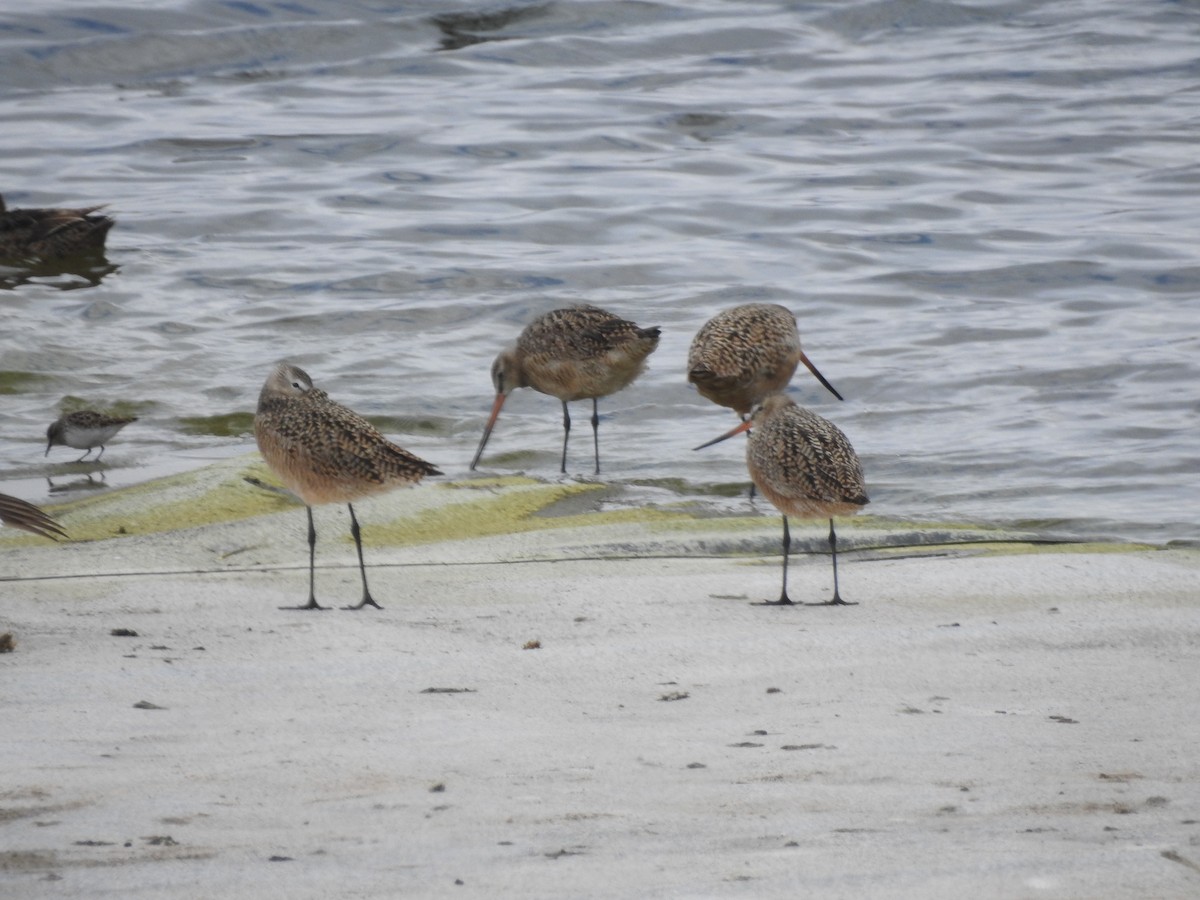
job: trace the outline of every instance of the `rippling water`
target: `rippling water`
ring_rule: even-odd
[[[688,448],[733,426],[733,414],[704,402],[683,380],[687,345],[700,324],[722,307],[753,300],[784,303],[798,315],[808,354],[848,400],[839,404],[800,370],[794,395],[843,427],[862,455],[875,514],[916,519],[1031,524],[1059,534],[1166,540],[1196,537],[1200,336],[1197,123],[1200,119],[1200,7],[1180,2],[620,2],[466,3],[158,1],[119,6],[49,0],[0,17],[0,188],[11,206],[112,204],[107,265],[70,273],[0,268],[0,481],[32,501],[87,482],[62,447],[43,460],[45,427],[64,403],[112,404],[141,416],[105,454],[104,484],[116,485],[254,445],[245,428],[269,364],[284,357],[302,365],[337,399],[383,421],[392,437],[455,475],[464,474],[491,400],[490,359],[537,312],[588,301],[664,330],[661,346],[640,382],[600,405],[606,477],[643,484],[645,502],[720,502],[746,475],[737,441],[697,454]],[[561,434],[558,402],[526,390],[509,399],[484,464],[555,477]],[[572,471],[590,472],[585,407],[579,406]]]

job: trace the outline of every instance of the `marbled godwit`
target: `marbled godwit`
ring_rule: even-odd
[[[688,356],[688,381],[696,386],[701,395],[719,405],[731,408],[744,418],[757,403],[770,394],[784,389],[801,361],[823,385],[841,401],[842,397],[822,375],[802,351],[795,317],[785,307],[775,304],[745,304],[722,311],[705,323],[693,339]]]
[[[324,609],[315,600],[314,573],[316,535],[312,513],[312,505],[342,501],[348,505],[363,586],[361,603],[345,609],[381,608],[369,592],[363,557],[360,528],[350,501],[421,481],[423,476],[443,474],[435,467],[387,440],[377,429],[357,413],[331,400],[326,392],[314,387],[309,375],[296,366],[280,362],[269,375],[261,391],[254,423],[256,442],[268,466],[281,478],[287,487],[305,503],[308,515],[308,540],[310,551],[310,595],[306,605],[290,609]]]
[[[66,533],[56,521],[38,507],[18,498],[0,493],[0,519],[5,525],[21,529],[54,540],[60,537],[67,537]]]
[[[783,579],[780,599],[772,604],[792,605],[787,590],[788,555],[790,548],[789,515],[801,518],[830,518],[829,541],[833,564],[834,593],[827,605],[850,605],[840,597],[837,573],[837,548],[833,517],[857,513],[868,501],[860,461],[844,433],[835,425],[817,414],[798,406],[784,393],[774,393],[765,398],[741,425],[695,449],[701,449],[750,429],[747,445],[747,465],[754,484],[783,515]]]
[[[628,386],[644,369],[647,356],[658,347],[660,329],[640,327],[611,313],[592,306],[580,306],[554,310],[535,319],[522,331],[514,345],[499,354],[492,365],[492,379],[497,393],[481,441],[469,468],[475,470],[502,406],[511,390],[527,386],[562,401],[564,434],[561,471],[566,472],[567,447],[570,429],[569,401],[591,399],[593,403],[592,425],[594,434],[595,470],[599,474],[598,425],[599,421],[597,401]]]
[[[36,208],[8,210],[0,196],[0,258],[19,259],[34,257],[47,260],[70,256],[84,252],[102,249],[108,232],[115,222],[108,216],[94,214],[103,205],[72,209]]]
[[[87,452],[75,462],[82,462],[96,446],[100,446],[100,452],[94,461],[99,461],[105,449],[105,444],[115,436],[123,427],[137,420],[137,417],[125,417],[111,416],[91,410],[79,410],[63,415],[47,428],[47,446],[44,457],[54,445],[63,445],[76,449],[83,449]]]

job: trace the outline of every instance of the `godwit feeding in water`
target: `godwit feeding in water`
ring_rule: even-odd
[[[765,398],[743,423],[723,435],[696,448],[701,449],[748,430],[747,463],[753,483],[783,515],[783,578],[780,599],[770,604],[793,605],[787,591],[788,556],[791,544],[788,517],[830,519],[829,542],[833,564],[834,591],[832,599],[823,605],[850,605],[839,596],[837,568],[837,546],[833,517],[856,514],[868,501],[861,464],[845,434],[835,425],[817,414],[798,406],[784,393],[774,393]]]
[[[286,486],[305,503],[308,515],[308,540],[310,551],[310,595],[306,605],[284,609],[324,609],[315,600],[314,573],[316,535],[312,512],[312,505],[344,501],[348,506],[364,590],[360,604],[345,609],[381,608],[369,592],[363,557],[360,528],[350,501],[419,482],[424,476],[442,474],[437,468],[387,440],[373,425],[353,411],[331,400],[326,392],[314,387],[309,375],[296,366],[280,362],[269,375],[261,391],[254,423],[256,442],[268,466],[282,479]]]
[[[105,444],[115,436],[123,427],[137,420],[137,417],[125,417],[111,416],[91,410],[78,410],[64,415],[49,426],[47,430],[47,446],[44,457],[54,445],[63,445],[76,449],[83,449],[87,452],[75,462],[82,462],[96,446],[100,446],[100,452],[94,461],[99,461],[105,449]]]
[[[60,537],[67,537],[66,533],[56,521],[38,507],[18,498],[0,493],[0,520],[7,526],[18,528],[54,540]]]
[[[595,472],[599,473],[598,425],[599,421],[597,401],[628,386],[644,369],[647,357],[658,347],[660,329],[640,327],[611,313],[592,306],[582,305],[551,311],[535,319],[522,331],[514,345],[499,354],[492,365],[492,379],[497,393],[481,441],[469,468],[474,470],[484,450],[502,406],[511,391],[524,386],[555,397],[562,401],[564,434],[561,470],[565,474],[570,424],[568,402],[590,398],[593,403],[592,425],[594,434]]]
[[[49,260],[102,249],[108,232],[115,221],[107,216],[94,214],[102,205],[74,209],[36,208],[8,210],[0,196],[0,258],[21,259],[32,257]]]
[[[800,362],[839,400],[843,399],[802,351],[796,320],[790,311],[781,305],[756,303],[737,306],[720,312],[703,325],[692,341],[688,356],[688,381],[696,386],[701,395],[719,405],[731,408],[743,418],[765,397],[786,387]]]

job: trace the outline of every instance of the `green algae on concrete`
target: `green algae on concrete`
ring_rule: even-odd
[[[179,530],[238,520],[294,507],[287,497],[256,489],[244,481],[244,475],[266,475],[266,467],[260,462],[249,464],[243,459],[225,462],[45,508],[68,532],[72,541],[90,541]]]
[[[416,489],[420,494],[400,491],[401,501],[393,505],[390,522],[377,511],[368,513],[363,526],[367,544],[403,546],[527,531],[691,518],[685,515],[648,508],[585,511],[566,514],[547,513],[556,505],[584,495],[605,493],[612,486],[599,483],[547,483],[519,475],[429,484]],[[299,502],[285,493],[262,489],[276,480],[256,455],[216,463],[202,468],[48,507],[48,511],[64,525],[73,541],[92,541],[181,530],[299,509]],[[6,528],[2,538],[5,545],[34,544],[45,540]],[[339,538],[350,542],[348,533]]]
[[[372,501],[363,521],[365,541],[373,545],[409,546],[536,531],[566,530],[618,525],[638,526],[639,539],[670,553],[760,556],[778,549],[778,515],[714,515],[685,502],[667,507],[637,504],[624,485],[577,481],[547,482],[519,475],[428,482],[413,490],[401,490]],[[183,530],[299,509],[300,503],[285,492],[262,488],[275,480],[257,454],[248,454],[195,470],[46,507],[76,543]],[[1141,544],[1052,542],[1039,540],[1038,534],[957,523],[917,523],[867,516],[844,520],[846,549],[880,555],[958,553],[1000,554],[1127,551],[1156,548]],[[820,522],[792,534],[809,552],[823,552],[824,526]],[[46,539],[11,529],[1,529],[0,546],[47,545]],[[601,503],[610,498],[627,505],[605,510]],[[338,539],[351,542],[347,529]]]
[[[547,483],[520,476],[476,479],[439,485],[440,490],[480,492],[460,502],[453,500],[419,511],[415,516],[371,527],[370,543],[406,545],[466,539],[539,530],[666,520],[687,516],[651,508],[602,510],[561,515],[547,515],[547,510],[569,499],[592,493],[601,493],[609,489],[608,485],[596,483]]]

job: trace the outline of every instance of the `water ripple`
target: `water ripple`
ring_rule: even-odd
[[[456,475],[465,469],[489,403],[491,357],[538,311],[592,301],[664,330],[661,345],[639,383],[601,404],[608,473],[622,481],[671,486],[670,496],[722,510],[746,478],[740,448],[687,449],[729,427],[731,415],[703,402],[682,380],[687,346],[698,325],[723,306],[752,301],[785,303],[798,314],[807,352],[849,399],[840,405],[798,375],[794,394],[844,427],[864,457],[875,513],[941,520],[1039,522],[1057,531],[1162,539],[1194,537],[1200,515],[1178,485],[1195,468],[1200,272],[1194,209],[1198,11],[1192,5],[969,3],[887,0],[840,2],[555,3],[367,5],[160,0],[128,7],[50,0],[11,14],[0,31],[3,191],[10,206],[107,203],[118,221],[104,263],[78,270],[0,269],[6,328],[0,334],[0,467],[36,498],[44,490],[38,442],[63,397],[138,404],[147,414],[108,455],[107,484],[135,478],[172,452],[251,447],[245,428],[267,366],[282,357],[299,361],[336,397],[376,417]],[[495,458],[552,477],[560,415],[555,401],[523,391],[508,406]]]

